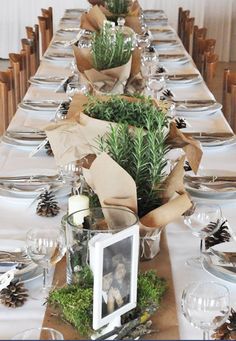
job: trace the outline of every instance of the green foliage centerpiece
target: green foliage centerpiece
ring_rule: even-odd
[[[100,101],[92,96],[85,107],[84,112],[92,117],[112,122],[116,122],[119,124],[110,127],[110,131],[105,135],[97,139],[98,147],[101,152],[105,151],[123,168],[129,173],[136,183],[138,199],[138,214],[141,217],[161,204],[160,193],[163,189],[161,185],[166,175],[165,170],[167,162],[166,155],[169,149],[168,145],[166,141],[169,122],[170,119],[164,110],[158,109],[150,98],[143,98],[137,101],[128,101],[123,97],[117,96],[113,96],[106,101]],[[138,127],[135,129],[130,129],[130,125]]]
[[[114,15],[118,15],[119,16],[123,15],[127,15],[130,7],[132,3],[132,0],[104,0],[105,5],[108,10]]]
[[[131,57],[132,49],[132,42],[126,40],[124,35],[121,30],[113,28],[107,21],[103,28],[100,32],[95,32],[93,36],[91,49],[92,51],[92,55],[93,65],[95,69],[99,71],[115,68],[128,63]]]
[[[126,38],[123,32],[119,29],[112,27],[109,22],[105,22],[101,30],[93,34],[91,45],[91,49],[87,49],[74,46],[74,52],[78,69],[84,77],[90,84],[95,91],[106,93],[123,93],[127,82],[131,75],[132,55],[132,42]]]

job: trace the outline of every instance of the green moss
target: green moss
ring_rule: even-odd
[[[80,284],[74,285],[70,285],[64,288],[54,290],[49,294],[48,303],[56,307],[58,307],[62,315],[62,318],[71,323],[79,331],[81,335],[88,336],[92,333],[93,296],[93,291],[91,279],[91,270],[86,266],[82,271]],[[161,299],[167,288],[166,281],[163,279],[159,278],[155,272],[151,270],[144,273],[140,273],[138,276],[138,294],[137,307],[130,312],[124,315],[123,321],[127,321],[132,318],[135,318],[143,312],[151,308],[151,311],[155,311],[160,305]],[[86,287],[86,281],[88,284]]]

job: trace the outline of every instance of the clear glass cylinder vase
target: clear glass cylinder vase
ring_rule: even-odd
[[[120,207],[98,207],[77,211],[67,216],[65,227],[66,231],[67,249],[67,283],[70,284],[79,282],[81,269],[89,264],[89,242],[95,235],[107,233],[112,234],[116,233],[124,229],[138,224],[138,216],[126,208]]]

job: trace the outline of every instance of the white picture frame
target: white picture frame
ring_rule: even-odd
[[[94,259],[95,259],[93,272],[94,276],[93,305],[93,329],[96,330],[120,318],[120,316],[136,307],[137,301],[137,284],[139,253],[139,226],[137,225],[125,229],[102,240],[95,242],[94,247]]]

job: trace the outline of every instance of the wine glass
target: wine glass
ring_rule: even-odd
[[[209,332],[221,326],[227,319],[229,315],[230,309],[230,298],[229,291],[226,286],[216,282],[208,281],[210,282],[205,281],[203,282],[195,282],[191,284],[185,288],[182,295],[182,299],[181,304],[182,312],[185,317],[194,327],[199,328],[203,331],[203,340],[209,340]]]
[[[220,206],[216,204],[204,203],[194,203],[191,209],[185,212],[184,217],[184,222],[191,230],[193,235],[197,236],[197,237],[201,238],[201,252],[205,252],[205,238],[215,233],[219,229],[222,216],[222,214]],[[202,256],[188,259],[186,263],[191,266],[197,267],[201,266]]]
[[[157,95],[162,93],[161,92],[165,87],[166,83],[165,81],[165,77],[162,75],[155,74],[157,75],[153,75],[149,77],[148,76],[147,85],[147,90],[149,90],[154,98],[158,99],[160,98],[160,94],[159,96]]]
[[[45,294],[49,288],[48,285],[48,271],[51,265],[56,264],[64,256],[66,249],[66,245],[64,232],[60,229],[49,228],[45,229],[41,227],[36,227],[28,231],[26,237],[26,245],[27,253],[33,262],[43,267],[43,286],[42,290]]]
[[[144,78],[148,80],[148,79],[156,73],[157,65],[157,64],[159,61],[159,57],[157,51],[152,47],[147,48],[149,49],[144,50],[144,51],[141,56],[141,72]]]

